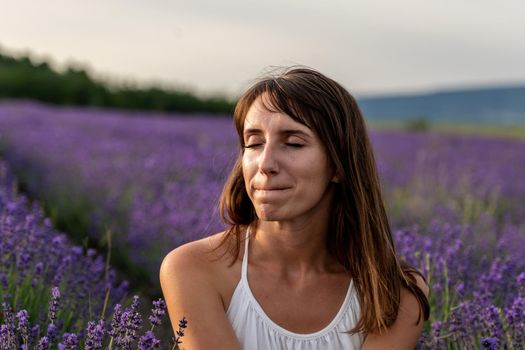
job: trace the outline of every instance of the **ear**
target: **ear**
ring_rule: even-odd
[[[332,179],[331,178],[331,182],[335,183],[339,183],[340,181],[339,177],[338,175],[334,175]]]

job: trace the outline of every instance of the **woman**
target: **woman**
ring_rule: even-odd
[[[234,113],[235,125],[240,138],[241,152],[221,196],[221,215],[229,227],[225,232],[181,246],[167,255],[161,267],[161,284],[172,322],[185,316],[189,321],[183,345],[185,349],[413,349],[429,314],[428,287],[419,273],[401,262],[397,257],[382,200],[375,162],[364,122],[354,98],[338,83],[311,69],[295,67],[278,76],[265,78],[257,82],[241,96]]]

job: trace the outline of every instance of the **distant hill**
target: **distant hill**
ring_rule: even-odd
[[[424,119],[434,124],[444,122],[473,123],[505,125],[525,124],[525,83],[523,86],[491,88],[483,88],[441,91],[425,94],[403,95],[359,98],[358,100],[366,118],[371,121],[391,121]]]

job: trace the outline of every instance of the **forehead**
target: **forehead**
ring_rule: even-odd
[[[261,96],[253,102],[245,116],[243,126],[243,130],[251,129],[258,128],[256,129],[277,128],[291,128],[299,130],[309,134],[314,134],[314,132],[307,126],[295,120],[283,112],[277,111],[272,108],[267,103],[263,103]]]

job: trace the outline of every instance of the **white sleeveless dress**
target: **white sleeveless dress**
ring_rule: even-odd
[[[333,320],[325,328],[314,333],[304,334],[295,333],[287,330],[273,322],[266,314],[251,292],[247,279],[249,231],[246,232],[245,251],[243,256],[241,277],[233,295],[227,311],[227,316],[239,340],[243,350],[319,350],[323,349],[334,350],[356,350],[361,349],[363,340],[362,335],[358,334],[351,335],[346,333],[356,325],[359,317],[360,309],[355,289],[351,280],[344,302]]]

